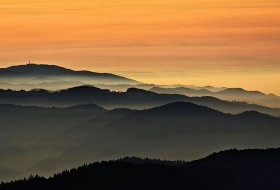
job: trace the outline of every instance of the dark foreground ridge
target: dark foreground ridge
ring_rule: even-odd
[[[33,190],[55,190],[61,189],[65,190],[72,189],[122,189],[173,189],[218,190],[239,190],[243,189],[250,190],[280,190],[280,161],[280,149],[268,149],[266,150],[231,150],[215,153],[205,158],[192,162],[168,161],[134,158],[126,158],[118,160],[94,163],[57,174],[48,179],[36,176],[29,179],[21,180],[0,185],[0,190],[20,190],[24,189]]]

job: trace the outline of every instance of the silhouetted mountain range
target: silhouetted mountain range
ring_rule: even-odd
[[[117,108],[124,107],[122,108],[143,109],[150,108],[177,101],[182,101],[191,102],[196,104],[206,106],[221,111],[234,114],[252,110],[275,116],[280,116],[280,108],[270,108],[253,104],[248,104],[244,102],[230,102],[211,97],[188,97],[183,95],[169,94],[159,94],[141,89],[133,88],[128,89],[126,92],[115,92],[90,86],[81,86],[58,91],[49,91],[41,89],[26,91],[0,90],[0,104],[8,104],[6,103],[23,105],[42,106],[68,106],[91,103],[99,105],[109,109]]]
[[[58,66],[54,65],[30,64],[26,65],[18,65],[0,69],[0,88],[4,89],[25,90],[38,89],[42,88],[52,90],[57,90],[85,85],[92,85],[104,89],[109,89],[115,91],[126,91],[130,88],[136,88],[153,91],[154,92],[168,94],[180,94],[188,96],[210,96],[229,101],[238,101],[247,102],[251,104],[256,104],[274,108],[280,108],[280,97],[272,94],[267,94],[257,91],[248,91],[241,88],[218,88],[210,86],[201,87],[181,85],[157,85],[140,83],[140,82],[120,76],[108,73],[99,73],[87,71],[76,71]]]
[[[35,83],[46,82],[57,82],[61,81],[87,82],[90,84],[98,83],[103,84],[138,84],[139,82],[120,76],[108,73],[99,73],[87,71],[76,71],[58,66],[54,65],[32,64],[28,64],[22,65],[13,66],[6,68],[0,68],[0,78],[2,82],[19,83],[24,83],[31,82]]]
[[[265,94],[261,92],[257,91],[248,91],[241,88],[228,88],[222,89],[218,91],[213,91],[209,90],[206,88],[193,89],[193,88],[180,87],[172,88],[168,87],[164,88],[160,87],[153,87],[149,90],[156,93],[169,94],[180,94],[190,96],[210,96],[225,100],[232,101],[244,101],[249,103],[258,104],[270,107],[280,107],[280,97],[272,94]]]
[[[1,154],[0,167],[15,171],[15,176],[25,176],[31,173],[37,173],[46,176],[64,169],[90,162],[95,160],[112,159],[129,155],[144,157],[156,157],[166,159],[180,159],[189,160],[196,159],[212,152],[232,148],[243,148],[276,147],[280,145],[279,135],[280,131],[280,119],[256,112],[246,112],[236,115],[226,114],[206,107],[184,102],[177,102],[145,110],[116,109],[112,110],[106,110],[98,106],[90,104],[61,108],[45,108],[30,106],[0,105],[0,140],[0,146]],[[13,179],[4,175],[0,177],[0,181]]]
[[[160,158],[170,160],[193,160],[221,150],[236,148],[242,149],[276,147],[280,147],[280,108],[272,108],[244,102],[245,101],[276,105],[279,97],[255,91],[250,92],[242,89],[217,88],[209,86],[205,87],[181,86],[158,86],[151,84],[146,84],[108,73],[97,73],[86,71],[76,71],[53,65],[43,65],[29,64],[0,69],[0,86],[6,86],[5,90],[0,90],[0,181],[18,179],[33,173],[45,176],[49,176],[65,169],[100,160],[110,160],[130,155],[138,157]],[[238,152],[232,150],[225,153],[216,154],[201,160],[189,163],[181,162],[167,162],[130,158],[82,167],[89,172],[94,165],[99,170],[92,176],[101,176],[97,180],[96,186],[99,190],[105,174],[112,170],[128,177],[127,172],[141,178],[145,181],[136,186],[138,178],[128,178],[127,186],[117,177],[115,182],[111,175],[108,184],[115,184],[123,189],[148,189],[152,188],[166,189],[177,189],[183,185],[192,189],[208,189],[202,187],[210,187],[214,189],[224,188],[233,183],[229,179],[237,181],[236,185],[229,188],[239,189],[241,182],[248,173],[241,168],[253,169],[246,159],[246,165],[242,165],[244,160],[237,156]],[[31,179],[13,183],[15,188],[32,189],[44,182],[44,188],[53,189],[78,188],[74,182],[80,183],[84,177],[86,184],[92,181],[90,176],[81,175],[78,168],[78,173],[67,172],[49,179],[37,177]],[[254,187],[250,180],[246,189],[261,187],[265,184],[258,181]],[[241,153],[252,160],[250,150]],[[8,90],[9,87],[18,89],[31,88],[33,90]],[[223,182],[220,186],[215,186],[218,178]],[[41,87],[48,87],[61,90],[46,90]],[[157,185],[165,178],[166,184]],[[236,174],[238,170],[242,173],[241,178]],[[63,180],[70,180],[69,187]],[[259,179],[253,174],[251,180]],[[267,151],[269,155],[277,149]],[[212,173],[215,165],[216,171],[221,173]],[[224,163],[233,163],[229,167]],[[154,183],[147,179],[155,179]],[[262,173],[269,171],[261,169]],[[104,184],[103,189],[109,189]],[[268,182],[269,178],[263,177]],[[71,88],[59,88],[67,86]],[[205,170],[211,168],[211,172]],[[103,166],[108,167],[105,171]],[[240,100],[241,102],[231,100]],[[126,172],[122,173],[124,168]]]
[[[29,169],[30,172],[40,171],[40,174],[47,175],[56,171],[76,165],[89,162],[95,159],[110,159],[127,155],[132,155],[144,157],[155,157],[169,159],[195,159],[213,151],[232,148],[241,148],[274,147],[279,146],[280,142],[279,138],[280,130],[280,118],[276,118],[255,112],[248,112],[236,115],[226,114],[206,107],[184,102],[178,102],[146,110],[139,110],[117,109],[110,111],[104,112],[89,120],[68,129],[49,141],[64,145],[62,151],[58,156],[42,160]]]
[[[37,173],[44,175],[49,175],[60,170],[96,160],[109,159],[131,155],[146,157],[155,157],[169,159],[194,159],[218,150],[232,148],[272,147],[279,146],[280,119],[256,112],[246,112],[236,115],[226,114],[206,107],[184,102],[176,102],[161,106],[144,110],[117,109],[107,110],[92,104],[58,108],[54,107],[46,108],[30,106],[0,105],[0,137],[1,141],[0,145],[1,155],[0,166],[14,172],[15,176]],[[2,176],[1,181],[13,178]],[[138,92],[134,88],[133,93]]]
[[[214,189],[217,190],[265,190],[263,189],[275,190],[280,189],[279,173],[280,167],[280,149],[254,150],[244,150],[240,151],[235,149],[212,154],[205,158],[190,162],[174,161],[166,161],[146,159],[142,159],[133,157],[129,157],[122,159],[110,161],[97,162],[92,164],[82,166],[76,169],[67,170],[48,178],[34,176],[26,179],[0,185],[0,190],[20,190],[24,189],[33,190],[47,190],[51,189],[55,190],[66,189],[144,189],[185,189],[208,190]]]

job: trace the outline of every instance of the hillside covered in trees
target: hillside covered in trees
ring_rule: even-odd
[[[49,178],[35,176],[25,179],[9,183],[1,183],[0,190],[37,190],[84,189],[140,189],[185,189],[208,190],[212,189],[219,190],[238,190],[242,189],[251,190],[275,190],[280,189],[280,161],[280,149],[254,150],[244,150],[240,151],[235,149],[213,154],[205,158],[191,162],[173,161],[163,161],[159,160],[143,159],[132,157],[128,157],[123,159],[108,161],[104,161],[82,166],[76,169],[64,171]]]

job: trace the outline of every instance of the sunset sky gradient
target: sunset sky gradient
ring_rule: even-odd
[[[29,59],[37,63],[54,64],[78,70],[83,69],[100,72],[112,72],[144,82],[160,84],[177,84],[208,85],[234,87],[241,87],[251,90],[260,90],[268,93],[272,92],[280,95],[280,0],[133,0],[10,0],[0,0],[0,67],[26,63]]]

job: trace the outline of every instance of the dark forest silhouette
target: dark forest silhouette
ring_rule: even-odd
[[[19,190],[26,189],[30,190],[71,189],[148,189],[185,189],[208,190],[212,189],[219,190],[234,190],[238,189],[255,190],[262,190],[266,189],[273,190],[280,189],[280,161],[280,149],[254,150],[245,150],[239,151],[234,149],[213,154],[205,158],[195,161],[190,162],[174,161],[166,161],[135,158],[131,157],[118,160],[100,162],[82,166],[76,169],[68,170],[48,178],[36,176],[32,176],[28,179],[25,179],[0,185],[0,190]]]

